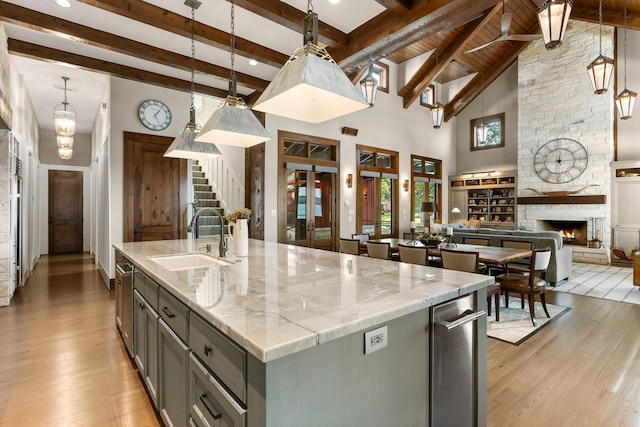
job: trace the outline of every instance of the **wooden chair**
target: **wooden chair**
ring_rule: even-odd
[[[523,258],[507,264],[507,266],[497,267],[495,268],[500,270],[500,274],[506,272],[507,267],[513,271],[520,269],[524,273],[528,272],[529,269],[530,257],[527,258]],[[533,250],[533,242],[514,240],[503,239],[501,242],[501,247],[510,248],[529,250]]]
[[[427,256],[428,252],[428,248],[425,246],[411,246],[400,244],[399,247],[399,251],[400,261],[402,262],[420,265],[428,265],[428,260]]]
[[[368,241],[366,242],[367,250],[369,257],[383,259],[391,260],[391,256],[390,243],[376,242]]]
[[[370,239],[370,235],[366,233],[355,233],[357,234],[352,234],[351,238],[354,239],[358,239],[362,245],[363,244],[365,243]],[[367,252],[366,248],[361,247],[360,250],[360,254],[367,254]]]
[[[489,246],[490,244],[490,239],[483,238],[467,237],[463,237],[463,244],[477,245],[480,246]]]
[[[480,266],[478,252],[451,250],[443,248],[440,251],[443,268],[474,273],[478,273]],[[487,306],[489,315],[491,314],[492,306],[492,297],[495,302],[496,321],[499,321],[500,303],[500,298],[501,288],[500,283],[497,282],[487,287]]]
[[[360,240],[356,239],[352,239],[340,238],[340,253],[359,255],[360,253]]]
[[[527,274],[523,274],[520,272],[512,272],[508,270],[505,274],[500,275],[496,277],[496,281],[500,283],[500,286],[505,296],[505,306],[508,307],[509,292],[520,293],[522,306],[524,309],[524,294],[528,297],[530,315],[533,325],[537,327],[537,321],[535,317],[535,311],[534,307],[535,299],[535,294],[539,295],[545,314],[550,317],[546,307],[546,301],[545,297],[546,283],[545,277],[551,256],[551,249],[547,248],[543,249],[534,249]]]

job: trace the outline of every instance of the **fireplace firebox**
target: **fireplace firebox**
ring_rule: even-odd
[[[554,231],[559,231],[562,235],[564,244],[587,246],[587,242],[589,238],[587,234],[587,221],[561,220],[537,220],[537,230]]]

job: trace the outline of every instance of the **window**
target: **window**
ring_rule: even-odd
[[[505,146],[504,138],[505,114],[501,112],[501,114],[472,119],[470,122],[470,135],[471,133],[470,142],[470,151],[494,148]],[[489,128],[489,129],[486,141],[482,143],[477,141],[477,135],[475,131],[476,124],[478,124],[483,121]]]
[[[433,106],[435,103],[435,89],[434,85],[429,85],[426,90],[425,90],[421,93],[420,100],[420,105],[424,106],[429,107]]]
[[[411,191],[412,221],[415,221],[417,230],[424,230],[426,223],[432,224],[441,219],[442,187],[442,164],[441,160],[414,155],[411,156],[412,171],[412,186]],[[423,201],[432,201],[436,203],[436,211],[429,218],[425,218],[421,210]]]

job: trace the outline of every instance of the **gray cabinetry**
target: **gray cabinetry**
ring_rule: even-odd
[[[178,427],[184,425],[188,422],[187,413],[187,377],[189,349],[164,321],[164,316],[159,319],[159,340],[158,344],[159,352],[158,364],[159,382],[159,388],[158,393],[160,414],[165,425]]]
[[[145,383],[149,393],[156,408],[158,407],[158,398],[157,394],[158,386],[158,315],[151,305],[136,289],[134,293],[134,360]]]

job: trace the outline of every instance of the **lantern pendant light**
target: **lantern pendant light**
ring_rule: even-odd
[[[368,70],[367,74],[360,82],[361,91],[363,96],[371,108],[374,106],[375,100],[377,93],[378,85],[378,81],[375,77],[373,71],[373,64],[371,64]]]
[[[627,21],[627,1],[625,0],[624,5],[624,84],[625,88],[615,99],[615,103],[621,120],[625,120],[630,119],[632,115],[637,95],[635,92],[631,91],[626,88],[627,78],[626,80],[627,70],[627,27],[626,29]]]
[[[595,94],[603,94],[607,91],[611,77],[613,74],[614,64],[614,60],[602,54],[602,0],[599,0],[599,15],[600,47],[600,52],[598,57],[591,63],[587,67],[587,69]]]
[[[229,94],[225,100],[221,102],[210,118],[205,124],[197,137],[195,141],[229,145],[247,148],[271,139],[270,135],[264,128],[253,112],[249,109],[243,99],[237,96],[237,78],[234,70],[235,48],[235,35],[234,31],[235,11],[235,1],[231,0],[231,73],[229,81]]]
[[[54,109],[54,126],[56,135],[63,136],[72,136],[75,134],[77,117],[75,110],[71,107],[67,101],[67,82],[70,77],[61,77],[64,81],[64,101],[56,106]]]
[[[195,85],[194,81],[195,75],[195,44],[194,40],[195,26],[195,10],[200,7],[201,2],[197,0],[186,0],[184,4],[191,7],[191,86],[190,90],[191,104],[190,108],[189,121],[185,127],[178,135],[164,154],[164,157],[191,159],[196,159],[196,160],[212,158],[222,154],[214,144],[196,142],[195,139],[201,127],[196,122],[196,113],[194,103],[194,99]]]
[[[546,0],[538,7],[536,11],[538,18],[546,49],[555,49],[561,45],[565,34],[573,4],[573,0]]]
[[[484,49],[481,55],[482,70],[481,81],[482,86],[481,87],[482,94],[481,107],[481,113],[482,115],[480,120],[476,122],[475,126],[476,140],[479,143],[485,143],[488,137],[489,127],[484,120],[484,57]]]
[[[60,159],[64,160],[68,160],[72,158],[73,154],[73,149],[71,148],[58,148],[58,155]]]
[[[442,123],[444,115],[444,105],[437,101],[437,92],[434,85],[434,104],[429,107],[432,118],[433,125],[435,129],[439,129]],[[438,67],[439,61],[438,51],[436,49],[436,68]]]
[[[254,109],[268,113],[316,124],[364,109],[370,106],[361,93],[338,66],[325,49],[318,47],[318,16],[313,11],[311,0],[308,0],[308,13],[303,22],[303,46],[296,51],[283,66],[256,102]]]

